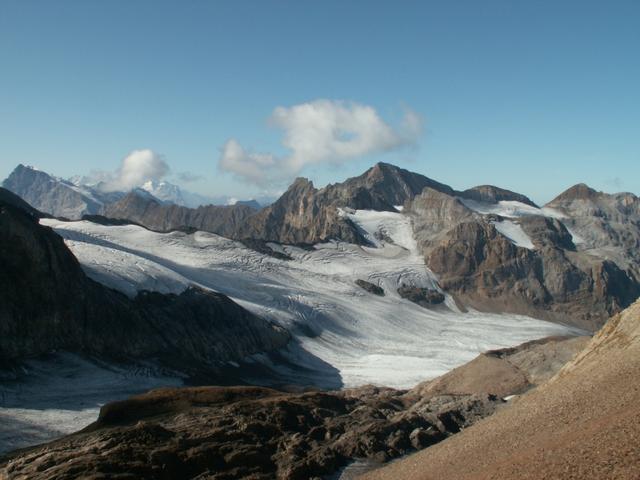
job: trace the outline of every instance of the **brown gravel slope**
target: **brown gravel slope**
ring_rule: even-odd
[[[613,317],[578,356],[549,381],[516,401],[511,408],[505,409],[441,443],[362,477],[369,480],[389,480],[552,479],[640,479],[640,300],[620,314]]]

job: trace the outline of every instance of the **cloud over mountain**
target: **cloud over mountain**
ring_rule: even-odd
[[[414,145],[422,133],[423,127],[422,117],[407,109],[399,125],[394,126],[384,121],[373,107],[353,102],[320,99],[288,107],[276,107],[269,118],[269,124],[283,131],[282,146],[290,152],[282,156],[266,153],[260,153],[247,150],[234,138],[229,139],[222,148],[218,166],[221,171],[229,172],[250,183],[264,185],[274,180],[285,180],[297,175],[307,166],[324,163],[340,164],[368,155],[383,153]]]
[[[119,168],[111,174],[109,174],[103,188],[106,190],[114,190],[125,191],[140,185],[147,181],[152,180],[157,181],[162,179],[170,172],[170,168],[163,156],[149,149],[143,149],[130,152],[123,160]]]

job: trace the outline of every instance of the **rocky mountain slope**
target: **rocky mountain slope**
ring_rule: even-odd
[[[595,191],[584,185],[574,186],[540,209],[526,196],[491,185],[483,185],[460,192],[424,176],[380,162],[359,176],[318,189],[307,179],[298,178],[275,203],[259,211],[243,205],[202,207],[192,209],[161,201],[141,190],[135,190],[119,200],[101,205],[100,213],[119,222],[131,222],[158,231],[181,229],[203,230],[241,241],[259,251],[270,252],[264,242],[299,245],[311,245],[332,240],[372,246],[372,239],[350,218],[349,210],[402,211],[412,220],[415,235],[428,267],[437,275],[442,289],[455,297],[461,308],[470,307],[483,311],[518,313],[595,330],[611,315],[629,305],[640,293],[640,201],[632,194],[610,195]],[[26,193],[46,204],[45,190],[37,188]],[[28,170],[29,175],[46,175]],[[18,176],[20,166],[12,176]]]
[[[455,295],[460,304],[486,311],[500,311],[525,314],[571,324],[592,330],[597,329],[606,318],[629,305],[640,295],[640,286],[632,271],[623,269],[619,264],[593,251],[576,246],[574,235],[567,229],[564,217],[557,211],[540,209],[521,202],[505,202],[513,208],[532,207],[515,213],[508,208],[475,201],[470,203],[461,198],[431,189],[426,189],[407,204],[404,211],[412,217],[415,235],[424,254],[427,266],[438,276],[440,285],[445,291]]]
[[[438,276],[441,288],[455,296],[460,305],[487,311],[525,314],[595,330],[610,316],[632,303],[640,294],[640,248],[640,201],[631,194],[607,195],[575,187],[541,209],[523,195],[493,186],[479,186],[460,192],[422,176],[385,164],[378,164],[361,176],[317,190],[308,180],[298,179],[276,203],[249,218],[233,236],[237,238],[249,237],[282,243],[315,243],[333,238],[354,243],[368,244],[361,231],[343,213],[344,209],[393,210],[398,206],[413,220],[414,230],[428,267]]]
[[[418,480],[453,478],[463,480],[500,479],[637,479],[640,460],[640,392],[637,385],[640,374],[640,303],[638,302],[612,318],[577,357],[566,365],[557,375],[537,389],[525,395],[510,408],[502,411],[438,445],[418,453],[402,461],[362,477],[371,480],[397,479]]]
[[[341,208],[346,208],[385,211],[395,211],[395,206],[400,206],[427,187],[453,194],[453,189],[421,175],[387,164],[379,163],[360,176],[348,179],[341,183],[332,184],[317,190],[309,180],[299,177],[275,203],[254,215],[234,233],[234,238],[242,239],[251,238],[290,244],[312,244],[332,239],[337,239],[354,243],[368,243],[352,222],[339,213]]]
[[[97,422],[78,433],[49,444],[13,454],[0,461],[0,472],[10,477],[40,479],[116,476],[120,478],[180,479],[197,478],[226,479],[307,479],[334,472],[355,458],[368,458],[380,462],[432,445],[468,427],[506,404],[500,397],[525,391],[556,372],[585,342],[582,338],[554,338],[523,345],[517,348],[490,352],[436,380],[407,391],[370,387],[334,392],[285,393],[269,389],[252,387],[205,387],[185,389],[160,389],[103,407]],[[479,368],[484,376],[476,376]]]
[[[630,272],[636,279],[640,279],[640,198],[630,193],[622,193],[610,194],[598,192],[583,184],[579,184],[570,188],[551,201],[546,206],[557,210],[563,214],[562,222],[581,239],[581,249],[598,256],[612,260],[624,270]]]
[[[223,362],[241,359],[250,354],[277,349],[288,342],[289,336],[286,331],[251,314],[223,295],[191,287],[177,296],[142,291],[133,300],[86,277],[77,260],[65,245],[62,239],[49,228],[39,225],[37,219],[14,202],[0,201],[0,261],[4,267],[0,270],[0,362],[9,363],[58,350],[65,350],[108,360],[127,361],[155,361],[159,364],[189,374],[214,373],[216,366]]]
[[[78,219],[87,214],[97,214],[105,202],[116,200],[117,195],[103,194],[77,186],[70,182],[53,176],[32,167],[18,165],[1,186],[18,195],[36,209],[54,216],[72,219]]]
[[[121,199],[113,203],[105,205],[99,213],[111,219],[124,220],[141,225],[156,231],[169,231],[179,229],[192,229],[210,232],[229,237],[243,224],[248,217],[257,211],[251,206],[243,204],[227,206],[219,206],[209,205],[196,208],[190,208],[170,203],[161,202],[145,191],[133,190]]]

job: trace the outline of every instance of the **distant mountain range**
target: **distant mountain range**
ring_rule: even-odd
[[[84,215],[93,215],[100,214],[105,206],[119,200],[130,192],[124,191],[106,191],[102,182],[95,183],[85,177],[77,176],[67,179],[60,178],[33,167],[19,164],[3,182],[2,186],[20,196],[40,211],[59,217],[71,219],[79,219]],[[205,205],[232,205],[237,203],[251,206],[254,210],[262,207],[255,199],[238,200],[229,196],[206,196],[184,190],[174,184],[164,181],[148,180],[134,189],[140,193],[146,192],[159,202],[193,208]],[[260,201],[265,205],[271,200],[267,197],[261,197]]]
[[[439,379],[405,391],[408,382],[431,376],[434,368],[450,370],[471,352],[549,335],[582,334],[599,329],[609,317],[628,307],[640,296],[640,198],[630,193],[605,194],[579,183],[541,207],[520,193],[487,184],[460,191],[422,175],[380,162],[358,176],[317,189],[308,179],[297,178],[278,200],[262,208],[253,201],[189,207],[188,193],[167,182],[147,182],[127,192],[107,192],[78,178],[64,180],[30,167],[18,166],[0,189],[0,371],[10,382],[37,384],[27,366],[35,357],[51,363],[53,375],[68,375],[58,364],[66,353],[111,368],[168,372],[192,382],[290,385],[329,388],[374,384],[400,387],[404,390],[368,386],[346,392],[289,394],[256,388],[165,390],[104,407],[96,425],[57,444],[44,463],[23,460],[21,451],[0,460],[0,467],[38,479],[51,467],[86,472],[102,461],[104,472],[139,464],[139,458],[152,458],[142,475],[170,465],[176,471],[205,472],[204,451],[216,469],[218,451],[226,452],[224,467],[236,478],[255,478],[252,465],[242,470],[234,462],[260,458],[265,479],[282,467],[286,478],[308,478],[333,471],[353,458],[388,459],[439,441],[504,406],[502,400],[533,388],[541,372],[548,378],[585,342],[556,338],[489,353]],[[583,358],[599,355],[567,388],[551,387],[561,407],[571,389],[589,385],[591,369],[610,376],[627,365],[630,333],[636,335],[637,306],[609,323]],[[103,434],[133,439],[139,450],[102,451]],[[82,466],[69,462],[86,441],[96,458]],[[631,362],[632,370],[612,386],[624,394],[638,367]],[[186,442],[164,427],[199,435]],[[14,427],[22,431],[22,411],[10,413]],[[569,409],[583,408],[579,388]],[[171,437],[171,451],[156,453]],[[84,401],[84,392],[70,392],[70,396]],[[268,453],[251,453],[268,446]]]
[[[428,266],[437,275],[442,290],[455,296],[460,305],[486,311],[518,313],[572,324],[593,330],[612,314],[629,305],[640,292],[640,199],[631,193],[605,194],[581,184],[572,187],[541,208],[524,195],[494,186],[484,185],[460,191],[421,175],[384,163],[379,163],[359,176],[317,190],[308,179],[298,178],[278,200],[261,210],[255,202],[240,202],[232,206],[185,207],[185,193],[167,182],[148,182],[130,192],[103,193],[98,188],[57,178],[35,169],[19,165],[3,184],[37,209],[55,216],[76,219],[88,214],[97,214],[115,221],[135,223],[156,231],[201,230],[218,234],[269,252],[268,243],[308,245],[334,240],[371,246],[371,240],[349,212],[359,210],[401,212],[411,219],[415,238]]]

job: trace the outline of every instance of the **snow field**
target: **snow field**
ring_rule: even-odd
[[[160,234],[135,226],[105,226],[84,222],[41,221],[63,236],[89,276],[130,296],[140,289],[179,293],[192,284],[226,294],[251,311],[277,322],[292,331],[304,350],[337,369],[345,388],[369,383],[404,388],[446,372],[488,349],[504,347],[549,335],[578,333],[573,329],[523,316],[473,312],[459,313],[448,298],[450,308],[426,309],[400,297],[395,290],[403,284],[437,289],[437,279],[426,267],[413,238],[410,218],[396,212],[346,211],[342,212],[361,227],[376,247],[362,247],[342,242],[327,242],[308,250],[290,246],[273,246],[293,258],[288,262],[250,250],[238,243],[213,234],[200,232],[190,235],[180,232]],[[379,297],[364,291],[354,283],[357,278],[382,286],[386,296]],[[302,359],[290,358],[293,363]]]

